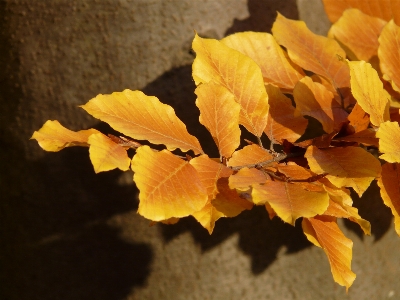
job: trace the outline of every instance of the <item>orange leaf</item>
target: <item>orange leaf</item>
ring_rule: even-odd
[[[356,133],[364,130],[368,128],[370,122],[370,118],[369,116],[362,108],[358,103],[356,103],[348,117],[349,123],[350,121],[349,126],[351,127],[351,131]]]
[[[355,133],[354,134],[338,138],[337,140],[349,142],[354,142],[362,144],[369,146],[374,146],[378,147],[378,144],[379,140],[376,136],[376,132],[372,129],[366,129]]]
[[[168,150],[174,150],[179,147],[182,151],[192,150],[197,154],[203,152],[197,139],[188,133],[185,125],[175,114],[173,108],[168,105],[161,103],[155,96],[148,96],[140,91],[132,91],[127,89],[122,92],[115,92],[109,95],[104,95],[100,94],[81,107],[93,116],[107,123],[116,130],[135,139],[146,140],[155,144],[165,144]]]
[[[390,117],[389,112],[389,103],[390,95],[383,89],[383,85],[377,73],[370,64],[363,61],[347,61],[350,68],[351,80],[351,90],[354,97],[365,112],[369,114],[371,123],[376,126],[383,122],[387,121]]]
[[[337,102],[333,94],[325,88],[322,84],[315,82],[314,83],[310,77],[305,77],[299,81],[295,87],[293,93],[296,104],[296,108],[304,115],[310,116],[318,120],[322,125],[325,132],[330,133],[340,128],[342,123],[347,120],[348,113],[342,108],[340,103]]]
[[[76,132],[70,130],[64,127],[56,120],[52,121],[48,120],[42,127],[39,131],[35,131],[30,139],[36,139],[40,147],[47,151],[56,152],[60,151],[66,147],[79,146],[89,146],[88,141],[89,136],[96,133],[100,132],[94,129],[83,130]]]
[[[303,135],[307,126],[308,122],[295,107],[293,107],[291,100],[282,93],[280,89],[271,85],[267,85],[266,88],[269,98],[270,110],[267,125],[264,131],[271,140],[278,143],[282,143],[284,138],[290,142],[294,142]]]
[[[390,208],[394,217],[395,229],[398,235],[400,236],[400,164],[397,163],[393,164],[389,163],[385,163],[382,167],[382,173],[380,178],[378,178],[378,185],[381,190],[381,196],[386,206]]]
[[[196,34],[192,45],[193,49],[196,53],[196,58],[193,63],[193,78],[196,84],[205,83],[212,81],[227,88],[235,97],[235,101],[241,106],[239,122],[250,132],[259,137],[262,133],[266,125],[269,107],[268,102],[268,96],[265,90],[263,78],[260,67],[249,57],[233,49],[214,39],[202,39]]]
[[[291,62],[286,53],[277,43],[271,34],[260,32],[242,32],[233,34],[220,41],[229,47],[238,51],[250,57],[260,66],[265,82],[273,84],[283,89],[292,90],[297,82],[303,77],[305,76],[303,70]]]
[[[214,83],[207,83],[199,85],[195,92],[197,96],[196,104],[200,111],[200,123],[204,125],[209,131],[218,147],[221,156],[229,158],[239,145],[241,132],[239,128],[239,119],[240,105],[235,102],[233,94],[228,91],[225,87]]]
[[[324,173],[329,173],[326,177],[329,181],[337,187],[352,187],[360,197],[368,187],[372,181],[374,179],[379,176],[381,169],[380,162],[373,155],[361,148],[357,147],[334,148],[320,149],[314,146],[310,146],[306,151],[305,156],[307,159],[311,170],[315,173],[319,174]]]
[[[250,187],[251,185],[259,183],[263,183],[265,182],[267,178],[265,174],[261,171],[253,168],[249,169],[250,168],[242,168],[235,174],[230,176],[229,179],[229,187],[232,189],[236,189],[240,191],[247,191]]]
[[[385,79],[391,81],[393,89],[400,93],[400,76],[399,72],[400,62],[400,53],[399,49],[400,39],[400,26],[397,26],[392,20],[385,26],[379,38],[379,44],[378,54],[380,61],[380,67]],[[400,10],[400,4],[399,7]]]
[[[356,8],[360,10],[364,13],[368,15],[380,18],[384,20],[388,21],[394,18],[396,22],[400,21],[400,2],[397,0],[381,0],[377,1],[373,0],[365,1],[367,0],[323,0],[324,6],[329,19],[333,23],[337,21],[341,16],[346,9],[352,8]]]
[[[351,197],[350,192],[347,188],[343,187],[342,188],[338,188],[332,184],[329,180],[325,178],[320,178],[322,179],[317,180],[324,185],[324,189],[328,192],[329,196],[330,199],[338,203],[343,206],[352,206],[353,202],[352,198]]]
[[[90,144],[89,153],[90,158],[93,165],[96,173],[112,170],[118,168],[124,171],[128,170],[130,163],[130,159],[125,148],[115,143],[108,137],[101,133],[96,133],[98,134],[93,134],[89,137],[88,142]]]
[[[277,215],[284,221],[290,224],[294,225],[296,219],[300,217],[311,217],[322,213],[327,209],[329,202],[329,198],[327,192],[320,187],[319,191],[312,191],[307,187],[311,184],[297,183],[292,183],[268,180],[262,185],[253,185],[252,196],[253,202],[257,205],[264,204],[268,202]]]
[[[330,32],[338,41],[346,46],[350,50],[349,57],[353,60],[363,60],[368,61],[372,56],[377,55],[378,45],[379,47],[378,38],[382,30],[386,23],[387,22],[379,18],[373,17],[363,13],[357,9],[347,9],[343,14],[341,18],[331,27]]]
[[[234,152],[232,156],[229,160],[228,162],[228,166],[232,167],[239,166],[244,166],[252,164],[256,164],[273,159],[273,156],[266,150],[255,144],[250,145],[246,146],[245,147],[239,150]]]
[[[382,123],[376,134],[376,137],[379,138],[379,150],[382,154],[380,158],[392,163],[400,162],[400,132],[399,123],[395,122],[386,122]]]
[[[286,164],[278,164],[276,167],[280,173],[284,174],[287,178],[293,179],[304,180],[316,175],[308,169],[305,168],[300,166],[293,162],[289,162]]]
[[[167,150],[157,152],[146,146],[137,148],[136,155],[132,158],[131,167],[134,172],[134,181],[139,190],[139,204],[138,213],[147,218],[154,221],[160,221],[174,217],[179,218],[190,215],[203,208],[207,201],[208,197],[206,188],[203,185],[195,168],[187,162],[175,156]]]
[[[327,216],[318,216],[314,218],[303,219],[302,226],[304,233],[310,242],[323,249],[327,256],[331,267],[331,270],[334,280],[339,284],[346,287],[346,291],[351,286],[356,277],[356,276],[351,270],[352,249],[353,243],[350,239],[346,238],[336,223],[336,218]]]
[[[278,43],[287,48],[288,54],[291,60],[303,68],[323,76],[329,80],[337,91],[338,89],[349,87],[349,72],[346,64],[338,59],[337,55],[345,58],[345,52],[335,40],[314,34],[308,29],[303,21],[295,21],[287,19],[279,13],[272,29],[273,34]]]

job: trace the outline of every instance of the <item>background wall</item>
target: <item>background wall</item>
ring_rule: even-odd
[[[132,183],[132,174],[116,171],[95,175],[89,161],[87,148],[70,148],[57,153],[44,153],[30,137],[47,119],[57,119],[65,126],[74,130],[92,127],[107,131],[108,127],[99,123],[77,107],[98,94],[129,89],[140,89],[173,106],[177,114],[188,126],[189,132],[199,137],[204,145],[212,145],[212,140],[199,124],[191,72],[192,54],[190,50],[194,29],[202,36],[220,38],[227,34],[243,30],[270,31],[277,10],[289,18],[305,20],[314,32],[326,33],[329,25],[319,0],[246,0],[79,0],[51,0],[42,1],[20,0],[2,0],[0,4],[0,153],[1,172],[0,231],[1,242],[0,263],[0,299],[300,299],[345,299],[345,289],[333,283],[327,260],[322,250],[311,246],[298,226],[294,228],[276,219],[270,221],[263,208],[256,208],[233,219],[219,220],[212,236],[190,217],[173,226],[157,225],[149,228],[149,221],[136,214],[138,192]],[[400,297],[398,281],[400,274],[400,239],[394,234],[390,212],[380,201],[375,184],[362,199],[355,199],[361,215],[371,221],[373,230],[372,237],[362,237],[360,230],[348,223],[342,224],[346,235],[354,241],[353,269],[358,276],[346,299],[383,299]],[[206,153],[215,153],[213,146],[205,146]]]

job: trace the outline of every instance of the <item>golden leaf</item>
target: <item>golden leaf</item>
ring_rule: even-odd
[[[245,191],[249,190],[250,186],[254,184],[260,183],[264,183],[265,182],[267,178],[265,174],[261,171],[254,168],[248,169],[250,168],[242,168],[235,174],[230,176],[229,179],[229,187],[232,189],[236,189],[240,191]]]
[[[178,218],[184,217],[190,215],[203,208],[208,199],[207,190],[203,185],[195,168],[187,162],[177,157],[167,150],[157,152],[146,146],[142,146],[137,149],[136,154],[133,158],[131,163],[131,167],[134,172],[134,181],[139,190],[139,204],[138,213],[147,218],[154,221],[162,221],[173,217]]]
[[[303,70],[291,62],[286,53],[277,43],[272,35],[268,33],[258,32],[238,32],[240,33],[233,34],[220,41],[229,47],[238,51],[250,57],[260,66],[265,82],[287,90],[292,90],[297,82],[303,77],[305,76]]]
[[[252,145],[245,146],[245,147],[239,150],[234,152],[232,156],[229,160],[228,162],[228,166],[232,167],[239,166],[244,166],[252,164],[256,164],[273,159],[273,156],[266,150],[262,148],[256,144],[252,144]]]
[[[196,84],[205,83],[212,81],[227,88],[235,97],[235,101],[241,106],[239,121],[248,131],[259,137],[262,133],[266,125],[269,107],[268,102],[268,96],[265,90],[264,83],[260,67],[249,57],[225,45],[219,41],[212,39],[205,39],[201,38],[196,34],[192,45],[193,49],[196,53],[196,58],[193,63],[193,78]]]
[[[239,119],[240,105],[235,102],[233,94],[228,91],[225,87],[212,82],[199,85],[195,92],[197,96],[196,104],[200,111],[200,123],[204,125],[210,132],[219,150],[221,156],[229,158],[239,145],[241,132],[239,128]]]
[[[385,122],[381,124],[381,125],[376,134],[376,137],[379,138],[379,150],[382,154],[380,158],[392,163],[400,162],[400,130],[398,122]]]
[[[185,124],[175,115],[173,108],[168,105],[161,103],[155,96],[148,96],[140,91],[132,91],[127,89],[122,92],[115,92],[109,95],[104,95],[100,94],[81,107],[93,116],[107,123],[116,130],[134,139],[145,140],[155,144],[164,144],[171,151],[179,148],[183,151],[193,150],[197,154],[203,152],[197,138],[191,135],[187,132]]]
[[[364,130],[354,133],[354,134],[338,138],[337,140],[349,142],[354,142],[369,146],[374,146],[378,147],[378,144],[379,140],[376,136],[376,132],[372,129],[364,129]]]
[[[348,117],[349,122],[349,127],[351,127],[351,131],[356,133],[364,130],[368,128],[369,127],[370,119],[369,115],[366,113],[358,103],[356,103]]]
[[[64,127],[56,120],[48,120],[42,127],[39,131],[34,132],[31,138],[37,140],[40,147],[47,151],[56,152],[60,151],[66,147],[79,146],[89,146],[88,142],[88,138],[93,134],[99,133],[100,132],[94,129],[83,130],[76,132],[70,130]]]

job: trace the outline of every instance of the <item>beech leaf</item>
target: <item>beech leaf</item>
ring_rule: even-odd
[[[197,138],[191,135],[187,132],[185,124],[176,116],[173,108],[160,102],[157,97],[145,95],[142,91],[132,91],[127,89],[122,92],[115,92],[109,95],[104,95],[100,94],[81,107],[93,116],[107,123],[116,130],[132,138],[142,140],[147,140],[154,144],[164,144],[171,151],[179,148],[183,151],[193,150],[197,154],[203,152]]]
[[[287,90],[292,90],[297,82],[303,77],[305,76],[303,70],[291,62],[286,53],[278,44],[270,33],[256,32],[238,32],[240,33],[233,34],[220,41],[229,47],[238,51],[250,57],[260,66],[265,82]]]
[[[249,57],[225,45],[221,42],[213,39],[205,39],[201,38],[196,34],[192,45],[193,49],[196,53],[196,58],[193,63],[193,78],[196,84],[207,83],[212,81],[227,88],[234,96],[236,102],[241,106],[239,121],[248,131],[257,136],[260,137],[266,125],[267,121],[269,107],[268,102],[268,96],[265,90],[263,78],[260,67]]]
[[[328,216],[318,216],[313,218],[304,218],[302,222],[302,227],[307,239],[315,245],[323,249],[327,256],[330,264],[332,274],[335,281],[339,284],[346,287],[346,291],[351,286],[357,276],[351,271],[352,250],[353,242],[345,236],[336,223],[336,218]]]
[[[355,133],[362,131],[368,128],[369,127],[370,119],[369,115],[366,113],[358,103],[356,103],[348,117],[349,123],[350,121],[349,125]]]
[[[239,150],[234,152],[232,156],[229,160],[228,162],[228,166],[232,167],[239,166],[244,166],[252,164],[256,164],[267,161],[273,159],[273,156],[266,150],[262,148],[256,144],[251,144],[253,145],[248,145],[243,148]]]
[[[398,122],[386,122],[382,123],[376,134],[376,137],[379,138],[379,150],[382,154],[380,158],[392,163],[396,162],[400,162],[400,130]]]
[[[349,142],[354,142],[368,146],[374,146],[378,147],[378,144],[379,140],[376,136],[376,132],[372,129],[364,129],[364,130],[354,133],[354,134],[338,138],[337,140]]]
[[[261,171],[254,168],[250,168],[250,169],[245,167],[245,168],[240,169],[236,174],[230,176],[229,179],[229,187],[232,189],[236,189],[240,191],[245,191],[249,190],[250,186],[254,184],[260,183],[260,184],[265,182],[267,178],[265,174]]]
[[[357,147],[340,147],[323,149],[319,149],[314,146],[310,146],[305,153],[310,169],[316,174],[327,173],[326,178],[337,187],[352,187],[360,197],[368,187],[372,181],[379,176],[381,169],[380,162],[373,155],[361,148]]]
[[[230,93],[225,87],[212,82],[199,85],[195,92],[197,96],[196,104],[200,111],[200,123],[204,125],[210,132],[219,150],[221,156],[229,158],[239,145],[241,132],[239,128],[239,119],[240,105],[234,101],[234,94]]]
[[[89,146],[88,141],[89,136],[93,134],[99,133],[99,131],[92,129],[77,131],[79,132],[72,131],[64,127],[56,120],[48,120],[39,130],[34,132],[31,138],[37,140],[40,147],[47,151],[53,152],[57,152],[67,147],[78,146]]]
[[[147,146],[141,146],[136,151],[131,163],[131,168],[134,172],[134,181],[139,190],[139,204],[138,213],[147,218],[154,221],[162,221],[173,217],[178,218],[184,217],[202,209],[207,202],[208,196],[206,188],[204,187],[196,170],[191,164],[177,157],[167,150],[158,152],[153,150]]]

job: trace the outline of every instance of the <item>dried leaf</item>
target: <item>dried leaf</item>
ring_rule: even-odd
[[[196,58],[193,64],[193,78],[196,84],[207,83],[212,81],[227,88],[235,97],[235,101],[241,106],[239,122],[250,132],[260,137],[266,125],[269,107],[268,102],[268,96],[265,90],[264,83],[260,67],[249,57],[225,45],[219,41],[212,39],[205,39],[201,38],[196,34],[192,46],[196,54]]]
[[[162,221],[173,217],[178,218],[184,217],[202,209],[207,202],[208,198],[207,190],[203,185],[195,168],[187,162],[175,156],[167,150],[157,152],[146,146],[137,148],[136,155],[132,158],[131,167],[134,172],[134,181],[139,190],[139,204],[138,213],[147,218],[154,221]]]
[[[81,107],[93,116],[107,123],[116,130],[132,138],[142,140],[147,140],[155,144],[162,144],[166,145],[168,150],[172,151],[178,148],[185,152],[192,149],[196,154],[203,152],[197,138],[191,135],[187,132],[185,124],[175,115],[173,108],[160,102],[157,97],[146,95],[140,91],[132,91],[127,89],[122,92],[115,92],[109,95],[104,95],[100,94]]]
[[[382,154],[380,158],[392,163],[400,162],[400,130],[398,122],[386,122],[382,123],[376,134],[376,137],[379,138],[379,150]]]
[[[322,248],[327,255],[331,268],[331,270],[334,280],[339,284],[346,287],[346,291],[351,286],[357,276],[351,271],[352,249],[353,243],[350,239],[346,238],[336,223],[336,218],[327,216],[318,216],[314,218],[304,218],[302,222],[302,227],[305,234],[309,241],[315,245]]]
[[[273,159],[273,156],[266,150],[255,144],[250,145],[246,146],[245,147],[237,151],[235,151],[231,158],[230,158],[228,162],[228,166],[232,167],[239,166],[244,166],[252,164],[256,164],[264,162]]]
[[[238,51],[250,57],[260,66],[265,82],[270,83],[280,88],[292,90],[297,82],[303,77],[305,76],[303,70],[291,62],[286,53],[277,43],[271,34],[260,32],[238,32],[240,33],[233,34],[220,41],[229,47]]]
[[[76,132],[70,130],[64,127],[56,120],[53,121],[49,120],[37,131],[36,130],[30,139],[36,139],[41,148],[47,151],[56,152],[60,151],[66,147],[79,146],[89,146],[88,142],[88,138],[93,134],[99,133],[100,132],[94,129],[83,130]]]
[[[379,176],[381,169],[380,162],[374,156],[363,149],[358,147],[354,147],[319,149],[314,146],[310,146],[306,151],[305,156],[307,159],[311,170],[315,173],[319,174],[324,173],[329,173],[326,177],[329,181],[337,187],[352,187],[360,197],[368,187],[372,181],[374,179]]]
[[[214,83],[207,83],[199,85],[195,92],[197,96],[196,104],[200,111],[200,123],[204,125],[210,132],[219,150],[221,156],[229,158],[239,145],[241,132],[239,128],[239,119],[240,105],[235,102],[233,94],[228,91],[225,87]]]

